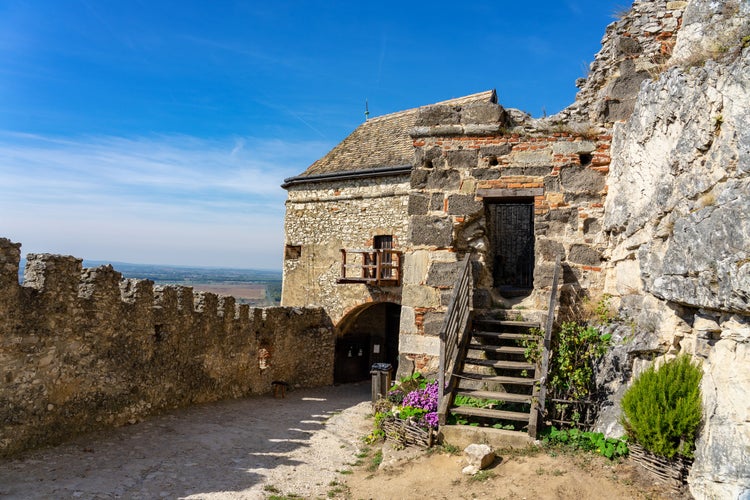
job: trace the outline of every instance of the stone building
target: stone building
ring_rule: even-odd
[[[740,0],[636,0],[629,11],[607,28],[602,44],[573,104],[553,117],[536,120],[499,104],[493,90],[369,120],[304,173],[288,180],[283,305],[320,305],[331,315],[337,341],[337,378],[341,381],[364,376],[371,361],[397,361],[399,374],[433,370],[439,351],[438,334],[462,258],[470,256],[475,282],[474,303],[478,311],[532,318],[543,306],[556,254],[563,258],[563,301],[607,293],[620,321],[611,326],[615,344],[599,374],[598,384],[609,395],[597,427],[611,435],[619,435],[619,398],[634,376],[650,363],[686,353],[702,364],[704,419],[689,480],[690,492],[698,498],[746,498],[750,491],[750,365],[747,361],[750,342],[750,177],[750,98],[750,3]]]
[[[372,362],[387,361],[398,366],[400,374],[435,369],[439,352],[438,333],[461,259],[470,253],[475,276],[474,306],[481,310],[506,309],[519,304],[533,314],[545,301],[555,258],[559,253],[565,263],[565,281],[578,287],[601,288],[602,215],[611,136],[606,127],[570,126],[535,121],[520,111],[503,109],[492,90],[368,120],[336,147],[301,174],[284,182],[288,191],[282,304],[289,306],[315,305],[326,308],[338,330],[337,380],[367,377]],[[381,271],[375,268],[382,253]]]

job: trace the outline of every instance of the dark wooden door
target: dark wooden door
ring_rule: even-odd
[[[498,288],[515,289],[529,289],[533,287],[534,249],[534,230],[533,225],[534,209],[533,200],[520,202],[500,203],[489,205],[490,225],[493,249],[493,272],[494,286]]]

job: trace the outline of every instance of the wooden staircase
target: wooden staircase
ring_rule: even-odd
[[[457,386],[453,393],[453,403],[448,406],[447,413],[461,420],[512,430],[527,430],[533,438],[536,434],[538,412],[534,402],[538,397],[539,368],[536,364],[527,362],[524,356],[525,347],[520,344],[525,340],[540,341],[539,335],[531,335],[531,329],[538,329],[542,326],[536,322],[484,319],[474,319],[471,329],[465,356],[458,360],[456,374]],[[456,399],[469,403],[469,405],[456,405]]]
[[[541,329],[542,325],[538,322],[501,319],[475,318],[472,305],[473,287],[470,258],[466,256],[463,262],[462,270],[453,291],[440,335],[441,345],[439,375],[439,391],[438,418],[440,426],[444,426],[454,419],[484,426],[517,431],[526,430],[531,438],[536,438],[539,413],[545,411],[546,381],[560,270],[560,256],[556,258],[548,310],[539,317],[545,317],[544,336],[532,335],[531,329]],[[542,358],[540,363],[529,363],[524,356],[524,340],[533,339],[541,343]]]

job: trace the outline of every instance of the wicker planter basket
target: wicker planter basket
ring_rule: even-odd
[[[431,447],[434,441],[434,430],[425,430],[410,420],[404,420],[393,417],[388,417],[382,421],[381,426],[387,439],[395,442],[402,446],[410,446]]]
[[[672,459],[669,459],[655,455],[634,443],[629,444],[630,457],[638,464],[649,472],[652,477],[661,482],[670,486],[676,491],[681,490],[687,483],[687,478],[694,459],[687,458],[680,456],[676,456]]]

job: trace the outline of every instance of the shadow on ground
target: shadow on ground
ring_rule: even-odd
[[[310,446],[312,435],[323,430],[329,417],[369,399],[369,384],[350,384],[341,386],[291,391],[284,400],[266,396],[211,404],[175,411],[132,426],[81,437],[67,444],[29,453],[18,459],[0,461],[0,498],[115,498],[204,497],[257,498],[246,491],[262,483],[272,469],[284,466],[295,467],[304,463],[292,457],[294,451]],[[337,449],[331,453],[342,453]]]

